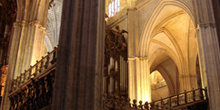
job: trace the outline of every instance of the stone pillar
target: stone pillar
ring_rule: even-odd
[[[63,0],[63,6],[61,27],[57,59],[55,77],[55,83],[53,92],[52,105],[52,110],[101,110],[103,107],[102,101],[103,91],[102,83],[104,70],[104,40],[105,28],[104,24],[105,6],[105,0]]]
[[[36,60],[39,60],[44,53],[44,44],[45,28],[47,21],[47,15],[49,3],[49,0],[17,0],[17,14],[16,21],[14,24],[14,30],[12,38],[11,45],[9,61],[9,66],[6,81],[6,85],[2,102],[1,106],[1,110],[8,110],[10,105],[9,99],[8,98],[8,94],[11,88],[11,82],[15,77],[20,75],[23,72],[31,66],[29,65],[36,63]]]
[[[136,12],[135,13],[136,9],[128,9],[128,33],[129,31],[128,36],[128,42],[127,40],[128,44],[128,58],[133,58],[137,56],[139,56],[139,42],[138,27],[138,20],[137,22],[138,16]]]
[[[14,23],[15,27],[14,38],[15,36],[16,40],[13,40],[12,47],[14,51],[10,53],[17,56],[15,56],[16,59],[14,60],[15,64],[15,68],[13,73],[16,74],[13,76],[21,75],[19,74],[30,67],[30,65],[34,65],[36,62],[36,60],[40,60],[41,58],[44,54],[45,47],[44,43],[44,39],[47,20],[47,15],[49,3],[49,0],[34,0],[36,1],[30,0],[17,0],[18,6],[18,10],[16,22]]]
[[[192,90],[191,80],[190,82],[191,74],[190,76],[188,72],[183,72],[185,73],[179,74],[179,82],[180,84],[178,93],[183,93],[185,90],[188,91]]]
[[[148,60],[145,58],[129,58],[129,80],[128,78],[129,84],[129,97],[131,100],[135,99],[139,102],[141,99],[144,103],[146,101],[150,102],[151,100],[151,94],[150,77],[150,68],[148,66]]]
[[[218,40],[220,42],[220,20],[219,20],[220,19],[220,14],[219,13],[220,13],[220,1],[219,0],[212,0],[212,4],[213,4],[213,10],[215,15],[215,22],[216,22],[216,26],[217,26]],[[219,43],[220,44],[220,43]],[[220,46],[220,45],[219,46]]]
[[[150,77],[150,70],[148,66],[148,63],[146,58],[138,57],[140,53],[139,43],[138,26],[137,16],[136,9],[128,9],[128,50],[128,65],[129,73],[128,71],[129,76],[128,80],[129,84],[128,83],[129,93],[129,97],[131,100],[135,99],[138,101],[142,100],[143,101],[151,101],[151,92],[149,79]]]
[[[128,61],[128,96],[131,100],[132,103],[132,100],[137,99],[137,93],[136,88],[137,90],[135,83],[136,83],[135,72],[136,74],[136,70],[135,66],[136,68],[135,63],[136,65],[135,60],[129,58]]]
[[[220,73],[219,75],[220,67],[220,61],[219,45],[214,17],[212,2],[207,0],[196,0],[195,3],[195,10],[196,8],[198,19],[197,17],[198,22],[197,33],[199,49],[199,56],[201,64],[201,72],[203,76],[201,77],[206,77],[207,79],[207,83],[209,100],[209,104],[210,110],[218,110],[219,108],[220,94]]]
[[[140,75],[141,75],[140,77],[141,89],[142,87],[141,92],[142,90],[141,94],[141,98],[142,96],[141,100],[144,102],[146,101],[151,102],[151,91],[150,76],[150,69],[149,65],[148,60],[147,58],[141,58],[140,61],[140,65],[141,63],[140,68],[141,72]]]

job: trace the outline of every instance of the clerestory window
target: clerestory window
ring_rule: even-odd
[[[109,9],[108,16],[109,18],[114,16],[116,13],[120,11],[120,0],[111,0],[110,4],[109,2],[108,11]]]

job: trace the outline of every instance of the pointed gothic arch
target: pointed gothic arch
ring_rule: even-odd
[[[162,0],[164,1],[160,1],[157,6],[156,6],[152,12],[152,13],[149,19],[146,21],[145,26],[141,34],[140,41],[139,47],[143,47],[141,48],[140,49],[140,56],[147,56],[147,53],[145,48],[147,48],[149,44],[151,36],[150,38],[151,35],[152,37],[152,32],[155,26],[154,27],[155,23],[155,22],[162,10],[163,10],[168,6],[176,7],[180,9],[180,10],[185,12],[189,15],[193,22],[195,28],[196,26],[195,15],[193,10],[192,7],[188,6],[187,4],[182,1],[170,1]]]

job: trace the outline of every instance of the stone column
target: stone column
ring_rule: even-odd
[[[146,101],[150,102],[151,100],[151,95],[150,78],[150,68],[148,66],[148,60],[145,58],[129,58],[129,77],[128,82],[129,80],[129,97],[131,100],[135,99],[139,102],[141,99],[144,103]]]
[[[150,77],[150,70],[148,67],[148,63],[146,58],[144,57],[139,57],[140,55],[139,40],[138,29],[138,25],[136,9],[132,8],[134,9],[128,9],[128,50],[128,71],[129,77],[128,79],[129,97],[131,100],[135,99],[138,101],[142,100],[143,101],[151,101],[151,92],[149,79]]]
[[[128,36],[128,42],[127,40],[128,44],[128,58],[135,58],[133,57],[139,56],[139,42],[138,27],[138,16],[136,12],[136,9],[128,9],[128,33],[129,31]]]
[[[197,33],[199,49],[199,56],[201,64],[201,69],[202,77],[206,77],[207,79],[207,83],[209,100],[209,104],[210,110],[218,110],[219,108],[220,94],[220,73],[219,75],[220,67],[220,61],[219,45],[214,17],[212,2],[208,0],[196,0],[195,3],[195,10],[196,8],[198,19],[197,17],[198,22]]]
[[[220,13],[220,1],[219,0],[212,0],[212,4],[213,4],[213,10],[215,15],[215,22],[216,22],[216,26],[217,26],[218,40],[220,42],[220,20],[219,20],[220,19],[220,14],[219,13]],[[220,43],[219,43],[220,44]],[[220,45],[219,46],[220,46]]]
[[[17,0],[18,7],[18,11],[16,21],[14,24],[15,25],[15,29],[14,36],[16,40],[13,40],[12,47],[14,50],[10,53],[13,54],[16,59],[14,60],[15,68],[13,72],[15,77],[25,70],[29,68],[31,64],[32,65],[36,64],[36,60],[40,60],[41,58],[44,54],[45,47],[44,43],[45,29],[47,21],[47,17],[49,2],[49,0],[34,0],[36,1],[30,0]]]
[[[59,43],[57,61],[56,65],[55,80],[52,103],[52,110],[101,110],[103,106],[102,101],[103,91],[102,82],[104,70],[104,40],[105,28],[104,24],[105,6],[105,0],[63,0],[63,6],[61,27]]]
[[[191,75],[188,74],[190,73],[185,72],[184,73],[179,75],[179,82],[180,84],[178,93],[183,93],[185,90],[188,91],[192,90],[192,86],[190,82]]]
[[[6,85],[2,102],[1,106],[1,110],[8,110],[10,105],[9,99],[8,98],[8,94],[11,88],[11,82],[15,77],[20,75],[25,70],[29,68],[31,64],[33,64],[38,60],[40,59],[44,52],[44,44],[45,28],[47,21],[47,15],[49,3],[49,0],[17,0],[17,16],[16,21],[14,24],[14,30],[12,38],[11,45],[9,61],[9,66],[6,81]]]
[[[141,77],[140,75],[141,90],[141,99],[144,103],[146,101],[151,102],[151,91],[150,76],[150,68],[149,66],[148,59],[144,57],[142,58],[140,58],[140,65],[141,63],[140,67],[141,73],[140,72]]]
[[[136,74],[136,70],[135,66],[136,68],[135,63],[136,65],[135,60],[129,58],[128,61],[128,96],[131,100],[132,103],[132,100],[137,99],[137,91],[136,90],[137,88],[135,82],[136,84],[135,72]]]

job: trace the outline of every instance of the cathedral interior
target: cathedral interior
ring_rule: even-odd
[[[219,0],[0,0],[0,92],[0,110],[220,110],[220,93],[220,2]]]

